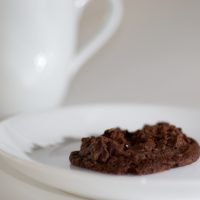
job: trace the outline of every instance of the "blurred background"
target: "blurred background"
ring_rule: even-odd
[[[67,105],[109,102],[129,102],[142,103],[165,104],[175,105],[189,107],[200,107],[200,94],[199,90],[200,82],[200,27],[199,23],[200,15],[200,1],[196,0],[124,0],[124,17],[121,25],[119,29],[112,39],[88,62],[84,66],[73,81],[66,102]],[[32,186],[1,171],[0,172],[1,180],[7,180],[13,192],[5,193],[7,184],[2,186],[0,191],[2,199],[21,199],[26,197],[33,200],[46,198],[51,199],[66,199],[63,194],[54,194],[48,191]],[[81,21],[81,30],[79,48],[83,47],[87,40],[91,38],[102,25],[105,19],[101,17],[103,13],[107,14],[105,8],[106,0],[94,0],[95,2],[90,4]]]
[[[200,1],[196,0],[170,0],[166,1],[162,0],[124,0],[124,17],[121,25],[119,29],[112,39],[81,69],[79,73],[73,81],[66,104],[70,105],[75,104],[82,104],[102,102],[128,102],[161,104],[200,107],[200,94],[199,90],[200,82],[200,26],[199,24],[200,14],[199,10],[200,6]],[[87,40],[93,36],[103,23],[102,13],[106,13],[105,7],[107,1],[103,0],[99,1],[95,0],[88,7],[82,19],[81,24],[80,47],[82,47]]]

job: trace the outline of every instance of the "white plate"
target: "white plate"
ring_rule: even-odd
[[[0,144],[0,158],[10,166],[22,174],[40,183],[68,193],[91,199],[135,199],[140,200],[149,199],[182,199],[200,199],[200,161],[188,166],[156,174],[145,176],[132,176],[134,175],[123,176],[107,175],[71,167],[68,160],[68,155],[71,151],[80,148],[68,137],[79,138],[93,134],[101,134],[105,129],[118,126],[132,130],[140,128],[147,123],[151,124],[160,121],[167,121],[175,124],[183,128],[184,132],[193,137],[200,142],[200,111],[162,106],[134,105],[98,105],[94,106],[87,106],[67,107],[63,109],[46,113],[26,115],[19,116],[6,120],[0,124],[0,135],[1,139]],[[37,148],[30,156],[30,153],[35,146],[43,148]],[[41,162],[32,161],[33,158]],[[62,138],[69,138],[64,140]]]

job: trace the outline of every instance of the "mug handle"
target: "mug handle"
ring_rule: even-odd
[[[92,56],[110,39],[113,34],[117,29],[121,21],[123,10],[122,1],[120,0],[108,0],[110,9],[111,10],[107,21],[101,31],[91,40],[87,46],[82,49],[73,59],[72,63],[69,65],[70,69],[69,72],[70,74],[69,79],[74,77],[74,76],[78,71],[81,66]],[[78,14],[80,16],[85,7],[90,1],[88,0],[77,0],[75,1],[76,5]]]

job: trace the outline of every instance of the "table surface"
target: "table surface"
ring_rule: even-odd
[[[185,106],[200,107],[200,94],[198,86],[200,85],[200,38],[199,13],[200,1],[190,0],[191,1],[173,0],[164,1],[154,0],[124,0],[124,8],[125,12],[123,21],[118,31],[108,43],[91,59],[85,65],[75,78],[72,83],[66,102],[67,105],[95,103],[100,102],[142,102],[147,103],[179,105]],[[9,176],[9,169],[6,168],[1,161],[0,170],[0,178],[1,182],[0,193],[1,200],[36,200],[40,199],[57,200],[76,199],[67,197],[60,193],[54,194],[48,190],[44,190],[35,186],[31,186],[23,179],[19,180],[15,177]],[[93,1],[89,7],[87,14],[84,14],[81,25],[80,46],[93,35],[102,23],[101,16],[104,11],[105,6],[103,1]]]

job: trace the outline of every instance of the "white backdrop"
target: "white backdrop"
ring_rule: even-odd
[[[125,8],[125,15],[121,27],[110,42],[92,59],[87,63],[74,80],[67,101],[70,104],[76,104],[96,102],[132,102],[159,103],[188,106],[196,106],[200,107],[200,93],[199,89],[200,83],[200,23],[199,25],[200,14],[199,10],[200,6],[200,1],[196,0],[170,0],[166,1],[162,0],[124,0]],[[83,25],[81,30],[82,36],[82,41],[93,32],[98,23],[103,11],[103,3],[99,3],[98,8],[95,2],[89,9],[87,14],[83,18]]]

